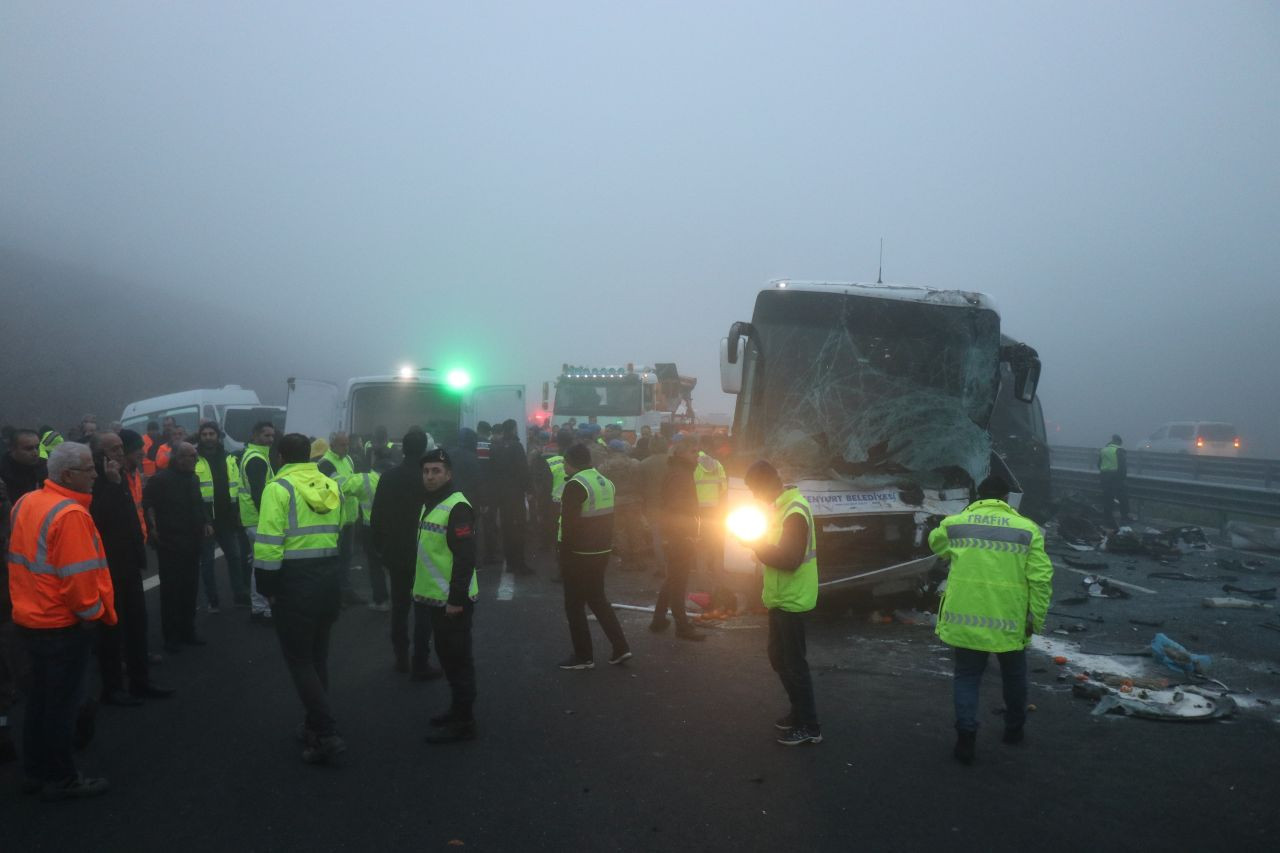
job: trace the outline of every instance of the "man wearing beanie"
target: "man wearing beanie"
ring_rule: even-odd
[[[1034,632],[1042,630],[1052,593],[1052,565],[1045,552],[1043,534],[1034,522],[1022,516],[1007,503],[1010,487],[1003,477],[992,473],[978,486],[978,499],[961,513],[945,518],[929,536],[929,546],[935,554],[951,563],[936,630],[937,636],[954,649],[954,674],[953,685],[957,741],[952,754],[963,764],[970,764],[975,756],[979,686],[989,653],[996,653],[1000,665],[1005,706],[1003,743],[1016,744],[1023,740],[1027,695],[1026,649]]]

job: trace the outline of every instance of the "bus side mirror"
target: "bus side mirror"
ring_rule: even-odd
[[[1037,351],[1024,343],[1001,347],[1000,359],[1009,364],[1014,378],[1014,397],[1023,403],[1032,403],[1035,398],[1041,373],[1041,363]]]
[[[742,364],[740,360],[731,360],[732,350],[731,338],[723,338],[720,343],[720,370],[722,391],[727,394],[737,394],[741,391],[742,377]]]
[[[754,329],[750,323],[738,321],[731,325],[727,339],[727,363],[734,366],[739,362],[741,338],[754,335]]]

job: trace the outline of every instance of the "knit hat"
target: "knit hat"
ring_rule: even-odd
[[[124,453],[128,454],[142,448],[144,444],[141,435],[135,431],[128,429],[121,429],[118,434],[122,442]]]

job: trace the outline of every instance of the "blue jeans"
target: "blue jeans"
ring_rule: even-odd
[[[93,632],[79,625],[60,629],[19,629],[30,659],[30,688],[24,712],[23,750],[24,772],[29,779],[55,783],[77,776],[72,745],[75,722],[81,701],[84,678],[89,659]]]
[[[955,647],[954,652],[954,682],[955,725],[958,732],[973,733],[978,727],[979,685],[988,660],[989,652]],[[1027,698],[1027,670],[1025,650],[996,653],[1000,666],[1005,707],[1005,728],[1010,729],[1021,729],[1025,723]]]
[[[214,608],[220,605],[215,573],[215,545],[221,548],[228,570],[233,596],[238,599],[247,594],[248,590],[243,584],[243,572],[239,538],[236,528],[230,524],[222,524],[214,523],[214,535],[203,540],[200,557],[200,572],[206,603]]]

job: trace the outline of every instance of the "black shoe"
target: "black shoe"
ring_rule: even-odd
[[[0,727],[0,765],[12,762],[16,760],[18,756],[16,746],[11,738],[8,726]]]
[[[817,744],[822,742],[823,738],[819,727],[815,725],[798,725],[776,739],[778,743],[788,746],[797,746],[807,744]]]
[[[108,789],[107,779],[101,778],[92,778],[78,775],[56,783],[46,783],[41,792],[41,798],[46,801],[57,801],[75,798],[89,797],[105,793]]]
[[[629,650],[625,650],[615,654],[607,660],[610,665],[620,665],[631,659],[633,656]]]
[[[160,685],[153,683],[149,683],[132,689],[132,693],[135,697],[148,698],[168,698],[176,693],[176,689],[171,687]]]
[[[429,744],[443,744],[474,740],[477,734],[475,721],[455,721],[439,732],[430,733],[424,737],[424,741]]]
[[[658,633],[666,630],[670,624],[670,620],[665,617],[658,618],[654,618],[649,625],[649,630],[653,632]]]
[[[207,641],[197,635],[194,634],[182,640],[183,644],[191,646],[203,646],[207,645]]]
[[[1006,744],[1016,745],[1022,742],[1024,738],[1024,731],[1021,726],[1016,728],[1005,728],[1002,738],[1002,742]]]
[[[958,732],[955,746],[953,750],[953,756],[963,764],[968,765],[972,763],[975,757],[975,752],[976,732]]]
[[[317,737],[307,732],[307,742],[302,751],[302,759],[305,763],[314,764],[326,763],[346,751],[347,745],[341,737],[335,734]]]
[[[142,699],[122,689],[117,689],[103,693],[101,702],[104,704],[125,707],[139,706],[143,704]]]
[[[796,725],[793,713],[789,713],[775,721],[774,726],[778,731],[785,732],[791,731]]]
[[[575,655],[571,655],[563,661],[558,664],[558,668],[562,670],[589,670],[594,668],[594,662],[588,659],[584,660],[579,658]]]
[[[675,633],[677,638],[692,641],[705,641],[706,635],[696,630],[690,625],[686,624],[682,624],[677,626]]]
[[[436,680],[442,677],[443,673],[440,669],[428,665],[422,666],[414,666],[411,676],[411,680],[417,682],[426,682]]]

